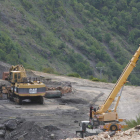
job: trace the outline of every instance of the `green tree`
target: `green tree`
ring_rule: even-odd
[[[7,62],[11,64],[16,65],[18,63],[19,63],[18,55],[15,50],[12,49],[11,51],[6,57]]]
[[[32,7],[32,5],[29,1],[25,0],[21,0],[22,3],[26,10],[30,10]]]
[[[119,26],[119,28],[118,29],[121,34],[125,35],[126,34],[126,30],[123,26]]]
[[[111,39],[111,35],[109,33],[105,33],[104,38],[105,42],[108,43],[109,43]]]
[[[135,32],[133,30],[131,31],[130,31],[128,39],[130,42],[134,43],[135,36]]]
[[[134,7],[132,7],[132,11],[131,12],[133,21],[133,25],[135,25],[136,22],[135,22],[137,19],[138,9]]]
[[[121,10],[126,10],[127,8],[127,0],[120,0],[117,6],[117,10],[118,8],[121,12]]]
[[[137,15],[137,21],[136,19],[137,23],[140,23],[140,11]]]
[[[140,44],[140,37],[137,39],[135,44],[138,45]]]
[[[5,58],[6,54],[1,48],[0,50],[0,60],[5,61]]]
[[[109,11],[108,7],[106,6],[105,5],[102,9],[102,13],[105,15],[108,15]]]

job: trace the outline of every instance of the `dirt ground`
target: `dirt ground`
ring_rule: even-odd
[[[72,78],[74,77],[59,76],[38,72],[33,72],[36,73],[34,74],[45,78],[43,79],[52,79],[53,81],[62,82],[66,81],[71,82],[73,89],[71,93],[68,93],[61,97],[63,98],[49,99],[45,99],[45,105],[34,104],[29,102],[24,102],[23,105],[18,105],[15,103],[8,100],[0,100],[0,123],[4,122],[6,120],[13,118],[20,117],[25,119],[28,121],[35,121],[37,125],[38,125],[46,131],[48,136],[46,139],[54,139],[56,140],[68,138],[72,138],[76,137],[75,131],[80,129],[79,126],[79,122],[83,120],[88,120],[89,107],[92,105],[96,107],[103,104],[105,100],[108,96],[112,89],[114,85],[115,84],[108,83],[94,82],[84,79]],[[125,86],[122,95],[118,108],[119,117],[125,119],[135,119],[136,117],[140,112],[140,97],[139,95],[140,91],[140,87],[130,86]]]

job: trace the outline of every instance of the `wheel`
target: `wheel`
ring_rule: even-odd
[[[117,125],[114,124],[110,126],[110,130],[113,131],[117,131],[118,130]]]
[[[81,138],[84,138],[86,136],[84,132],[81,132],[80,135]]]
[[[44,103],[44,97],[40,96],[39,98],[39,102],[42,106]]]
[[[82,131],[85,132],[86,132],[86,124],[84,123],[82,123]]]
[[[86,128],[86,124],[84,123],[82,123],[82,132],[79,134],[81,134],[81,138],[84,138],[85,136]]]

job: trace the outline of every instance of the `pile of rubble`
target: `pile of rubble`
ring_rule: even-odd
[[[61,82],[50,80],[45,80],[42,82],[46,84],[46,89],[47,91],[54,90],[58,90],[63,94],[68,93],[72,91],[72,87],[71,82],[64,82],[66,81]]]
[[[43,128],[38,125],[33,121],[26,121],[25,119],[19,118],[15,118],[17,119],[11,119],[6,121],[2,124],[0,124],[0,140],[43,140],[54,139],[55,137],[54,135],[53,137],[50,130],[47,129],[55,129],[51,127],[55,127],[53,126],[46,126],[46,128]]]
[[[104,132],[97,135],[92,136],[83,138],[72,138],[74,139],[70,138],[65,139],[68,140],[140,140],[140,125],[139,125],[134,128],[124,131],[120,131],[114,132],[116,131],[108,132]]]

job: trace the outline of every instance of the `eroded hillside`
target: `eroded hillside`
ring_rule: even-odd
[[[137,48],[140,40],[139,36],[140,32],[139,22],[140,12],[140,2],[131,0],[115,1],[110,0],[108,1],[74,0],[4,0],[0,0],[0,60],[7,62],[10,64],[23,64],[26,68],[30,68],[40,70],[50,67],[56,72],[62,74],[68,74],[74,72],[78,73],[82,77],[89,77],[92,75],[99,78],[100,69],[95,67],[104,67],[102,78],[108,81],[116,81],[125,65],[126,65]],[[134,73],[129,79],[132,84],[139,85],[139,76]],[[140,65],[138,64],[136,71],[139,69]]]

